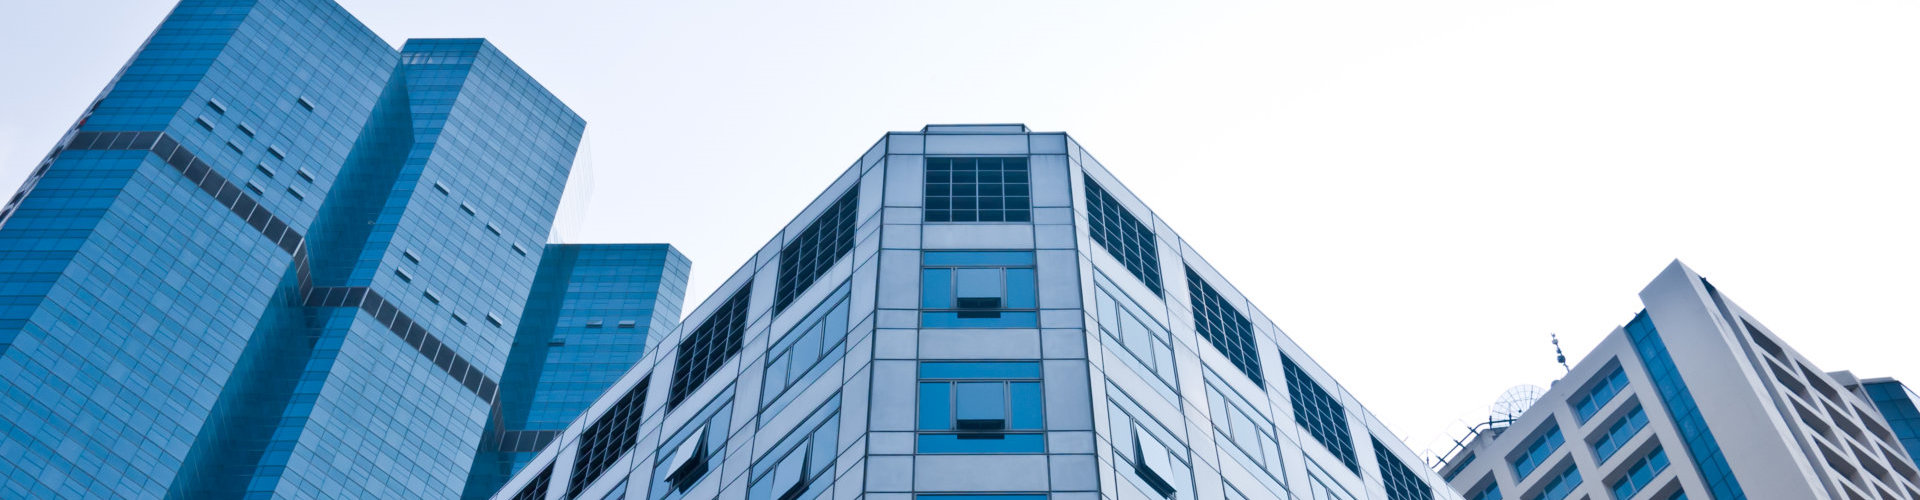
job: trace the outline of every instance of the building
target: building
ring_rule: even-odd
[[[1281,498],[1410,500],[1458,497],[1404,445],[1081,147],[1064,133],[1033,133],[1022,125],[929,125],[920,131],[887,133],[693,312],[494,496],[500,499],[706,499],[1029,500]]]
[[[486,498],[632,366],[639,361],[652,332],[668,332],[677,327],[691,262],[668,244],[550,244],[545,249],[509,355],[501,392],[502,419],[479,448],[464,496]]]
[[[1871,402],[1886,420],[1913,461],[1920,462],[1920,394],[1893,378],[1882,378],[1859,380],[1846,371],[1832,374],[1858,397]]]
[[[1450,484],[1469,499],[1561,500],[1571,498],[1631,500],[1716,499],[1780,499],[1883,500],[1920,498],[1920,474],[1889,423],[1870,402],[1848,391],[1687,266],[1675,261],[1639,294],[1645,309],[1611,334],[1510,425],[1480,434],[1450,456],[1441,471]]]
[[[646,329],[671,329],[686,260],[656,247],[628,263],[592,263],[629,250],[562,249],[578,278],[599,267],[667,268],[651,305],[594,297],[530,300],[549,234],[586,123],[495,47],[480,39],[415,39],[397,51],[330,0],[183,0],[115,76],[76,121],[0,212],[0,498],[205,497],[452,497],[460,493],[483,445],[565,421],[588,386],[635,359]],[[575,335],[569,308],[608,311],[608,321],[635,321],[632,335]],[[604,359],[554,341],[613,346]],[[628,291],[646,288],[639,279],[606,285]],[[521,342],[520,330],[545,340]],[[542,352],[515,352],[524,343]]]

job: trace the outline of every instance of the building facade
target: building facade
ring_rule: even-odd
[[[635,321],[635,329],[670,329],[685,273],[660,277],[653,305],[562,299],[558,310],[526,312],[544,249],[585,122],[488,42],[477,39],[415,39],[396,50],[329,0],[185,0],[172,10],[0,211],[0,498],[451,497],[460,494],[484,442],[507,434],[511,422],[550,426],[614,365],[630,364],[644,338],[565,334],[557,321],[571,307],[622,311],[608,320]],[[515,363],[516,332],[523,328],[548,340],[537,343],[553,366]],[[657,251],[652,267],[685,270],[684,258]],[[578,345],[607,344],[607,357],[550,343],[561,338]],[[540,382],[532,387],[504,387],[507,380]]]
[[[1529,500],[1600,499],[1628,500],[1739,499],[1909,500],[1920,497],[1920,473],[1886,418],[1869,401],[1843,388],[1842,382],[1819,369],[1691,269],[1675,261],[1639,294],[1645,309],[1610,335],[1510,425],[1479,434],[1449,457],[1441,471],[1452,486],[1470,500],[1519,499]]]
[[[691,262],[668,244],[548,244],[544,252],[508,358],[500,396],[502,415],[477,451],[464,496],[486,498],[632,366],[639,361],[652,332],[667,332],[677,328]]]
[[[1894,434],[1904,446],[1909,456],[1916,462],[1920,462],[1920,394],[1900,381],[1892,378],[1882,378],[1859,380],[1852,377],[1851,373],[1843,372],[1834,375],[1858,397],[1871,402],[1887,421]]]
[[[1012,500],[1175,499],[1458,499],[1416,456],[1073,139],[1061,133],[1035,133],[1020,125],[948,125],[886,134],[670,333],[494,496],[500,499]]]

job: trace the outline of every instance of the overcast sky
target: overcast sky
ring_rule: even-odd
[[[927,123],[1014,122],[1072,134],[1416,450],[1442,442],[1513,384],[1549,384],[1559,373],[1547,335],[1556,331],[1575,360],[1640,309],[1636,293],[1672,259],[1683,259],[1824,369],[1919,380],[1920,226],[1920,4],[1890,0],[1738,1],[1369,0],[1226,3],[895,1],[861,3],[448,0],[342,0],[349,10],[395,45],[410,37],[488,37],[588,120],[596,184],[580,242],[672,242],[695,262],[690,297],[703,298],[886,130],[915,130]],[[14,187],[173,5],[167,0],[13,3],[0,28],[0,183]]]

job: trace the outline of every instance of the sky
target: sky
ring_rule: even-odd
[[[1822,369],[1920,380],[1920,327],[1909,316],[1920,301],[1920,168],[1920,4],[1894,0],[1581,1],[1553,0],[1158,2],[885,1],[867,2],[340,0],[352,12],[396,46],[408,37],[487,37],[588,120],[594,185],[577,242],[669,242],[694,261],[689,304],[703,298],[887,130],[916,130],[928,123],[1015,122],[1072,135],[1414,449],[1440,450],[1512,385],[1548,385],[1560,374],[1548,336],[1556,333],[1574,361],[1640,309],[1637,292],[1674,258],[1688,263]],[[16,185],[172,6],[162,0],[97,0],[85,2],[16,2],[0,22],[0,64],[12,76],[0,81],[0,186]]]

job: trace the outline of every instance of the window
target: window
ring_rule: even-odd
[[[678,431],[662,440],[662,445],[658,451],[649,498],[653,500],[677,500],[724,460],[731,416],[732,389],[730,387],[711,402]]]
[[[1618,500],[1628,500],[1639,491],[1649,485],[1654,477],[1664,470],[1669,464],[1669,459],[1665,454],[1663,448],[1656,446],[1646,455],[1637,460],[1627,468],[1626,474],[1611,485],[1611,489]]]
[[[256,170],[260,172],[270,178],[276,177],[276,173],[269,167],[263,163],[258,163],[260,164],[256,164]]]
[[[282,150],[276,146],[270,146],[266,149],[268,153],[277,159],[283,160],[286,158],[286,154]]]
[[[305,109],[309,111],[313,111],[314,107],[313,103],[305,97],[296,97],[296,103]]]
[[[545,468],[517,493],[510,500],[543,500],[546,498],[552,470],[552,464],[550,463]]]
[[[467,320],[457,313],[451,313],[451,317],[457,322],[462,325],[467,325],[469,324]]]
[[[642,419],[647,389],[651,380],[643,379],[631,388],[604,413],[582,432],[578,440],[577,456],[568,487],[567,499],[576,497],[596,480],[617,460],[636,444],[639,425]]]
[[[1502,500],[1501,493],[1497,482],[1490,482],[1487,486],[1466,497],[1467,500]]]
[[[1281,470],[1278,445],[1271,422],[1259,413],[1249,409],[1255,407],[1221,380],[1211,369],[1204,370],[1207,383],[1208,403],[1218,442],[1231,444],[1221,447],[1229,453],[1237,453],[1236,458],[1246,461],[1249,470]]]
[[[1090,177],[1084,177],[1089,232],[1092,238],[1156,295],[1163,295],[1155,238],[1152,230],[1137,219],[1117,200]]]
[[[285,190],[296,199],[300,200],[304,200],[305,198],[304,194],[298,190],[292,187],[289,187]]]
[[[931,252],[923,252],[922,301],[922,326],[929,328],[991,328],[1038,327],[1033,252]]]
[[[459,207],[461,210],[469,215],[475,215],[477,214],[476,210],[466,203],[459,203]]]
[[[596,319],[594,320],[589,320],[586,324],[586,328],[603,328],[604,324],[603,320]]]
[[[485,313],[485,318],[488,322],[497,327],[503,326],[503,321],[492,312]]]
[[[791,302],[804,292],[839,259],[854,248],[859,185],[855,184],[825,210],[799,234],[786,244],[781,251],[774,309],[776,315],[784,311]]]
[[[408,260],[416,264],[420,263],[419,257],[410,250],[402,250],[402,256]]]
[[[423,290],[422,295],[426,298],[431,302],[438,305],[441,301],[439,297],[430,290]]]
[[[1038,362],[923,362],[919,364],[918,453],[1041,453],[1045,452],[1043,429],[1041,371]]]
[[[843,356],[848,327],[850,284],[843,284],[790,330],[772,341],[766,365],[761,404],[763,415],[772,415],[779,412],[791,398],[782,398],[792,389],[809,385]]]
[[[1580,422],[1585,423],[1594,414],[1608,403],[1611,399],[1625,388],[1628,382],[1622,368],[1615,366],[1612,370],[1602,377],[1591,387],[1582,392],[1573,405]]]
[[[1652,384],[1665,404],[1688,449],[1689,453],[1709,489],[1709,498],[1741,498],[1745,496],[1737,478],[1733,474],[1711,430],[1706,424],[1685,382],[1680,376],[1672,358],[1647,312],[1643,310],[1626,327],[1629,342],[1647,368]]]
[[[1013,158],[928,158],[925,179],[925,222],[1027,222],[1031,220],[1031,205],[1028,162],[1027,157]]]
[[[1131,468],[1134,474],[1120,474],[1121,478],[1146,496],[1185,500],[1192,499],[1192,478],[1191,465],[1187,458],[1188,449],[1171,431],[1151,418],[1119,388],[1109,384],[1109,412],[1111,438],[1116,468],[1123,470]]]
[[[315,178],[311,173],[307,171],[303,168],[296,169],[296,174],[304,180],[308,182],[314,182]]]
[[[747,500],[810,500],[823,494],[831,484],[830,477],[838,447],[838,415],[839,401],[837,396],[815,410],[814,414],[797,426],[795,431],[773,446],[752,468]]]
[[[236,124],[236,128],[248,137],[255,137],[256,133],[251,127],[244,123]]]
[[[1173,388],[1177,383],[1172,345],[1169,332],[1157,322],[1123,292],[1106,276],[1095,271],[1096,297],[1098,328],[1132,357],[1121,359],[1145,374],[1152,374],[1148,379],[1158,381],[1165,385],[1163,394],[1170,400],[1176,400]]]
[[[199,117],[196,117],[195,122],[197,125],[208,131],[212,131],[214,129],[213,125],[210,120],[203,116]]]
[[[248,189],[260,195],[264,195],[264,189],[253,181],[248,181],[244,184]]]
[[[1592,446],[1600,463],[1605,463],[1612,456],[1646,425],[1648,420],[1643,407],[1636,406],[1625,415],[1614,421]]]
[[[1283,354],[1283,365],[1296,422],[1303,427],[1319,442],[1352,471],[1358,473],[1358,466],[1343,405],[1317,383],[1301,368]]]
[[[617,325],[618,328],[632,329],[637,327],[637,323],[636,320],[620,320]]]
[[[450,195],[450,190],[440,182],[434,182],[433,187],[439,192],[444,195]]]
[[[1576,488],[1582,484],[1582,479],[1577,467],[1569,463],[1564,470],[1544,484],[1541,492],[1530,500],[1565,500]]]
[[[1230,304],[1189,266],[1186,271],[1190,292],[1196,330],[1224,355],[1257,386],[1265,388],[1255,340],[1249,320]]]
[[[222,114],[226,114],[226,108],[224,104],[214,99],[209,99],[207,102],[208,107],[217,113]]]
[[[409,283],[413,281],[412,277],[402,269],[395,268],[394,274],[405,282],[409,282]]]
[[[497,236],[502,235],[501,231],[497,227],[490,223],[484,225],[486,230]]]
[[[528,255],[528,252],[519,243],[514,243],[510,245],[512,250],[518,254],[524,256]]]
[[[1309,474],[1310,498],[1314,500],[1353,500],[1353,496],[1341,487],[1339,482],[1331,478],[1327,472],[1310,459],[1307,460]]]
[[[625,498],[629,481],[623,480],[617,484],[612,488],[604,495],[603,495],[601,500],[621,500]]]
[[[668,403],[669,409],[675,408],[712,375],[729,358],[740,350],[746,321],[747,311],[752,282],[745,283],[679,344],[676,354],[675,370]]]
[[[1552,452],[1562,445],[1564,440],[1561,432],[1557,425],[1549,423],[1551,427],[1529,440],[1520,455],[1512,459],[1517,481],[1526,479],[1536,468],[1542,465]]]
[[[1377,462],[1388,495],[1388,500],[1431,500],[1433,496],[1431,488],[1414,471],[1398,458],[1391,450],[1375,437],[1372,442]]]
[[[1021,494],[1014,494],[998,493],[996,494],[921,494],[915,496],[916,500],[1048,500],[1048,495],[1043,493]]]
[[[244,154],[244,149],[237,144],[231,141],[228,141],[224,143],[229,149],[235,152]]]

